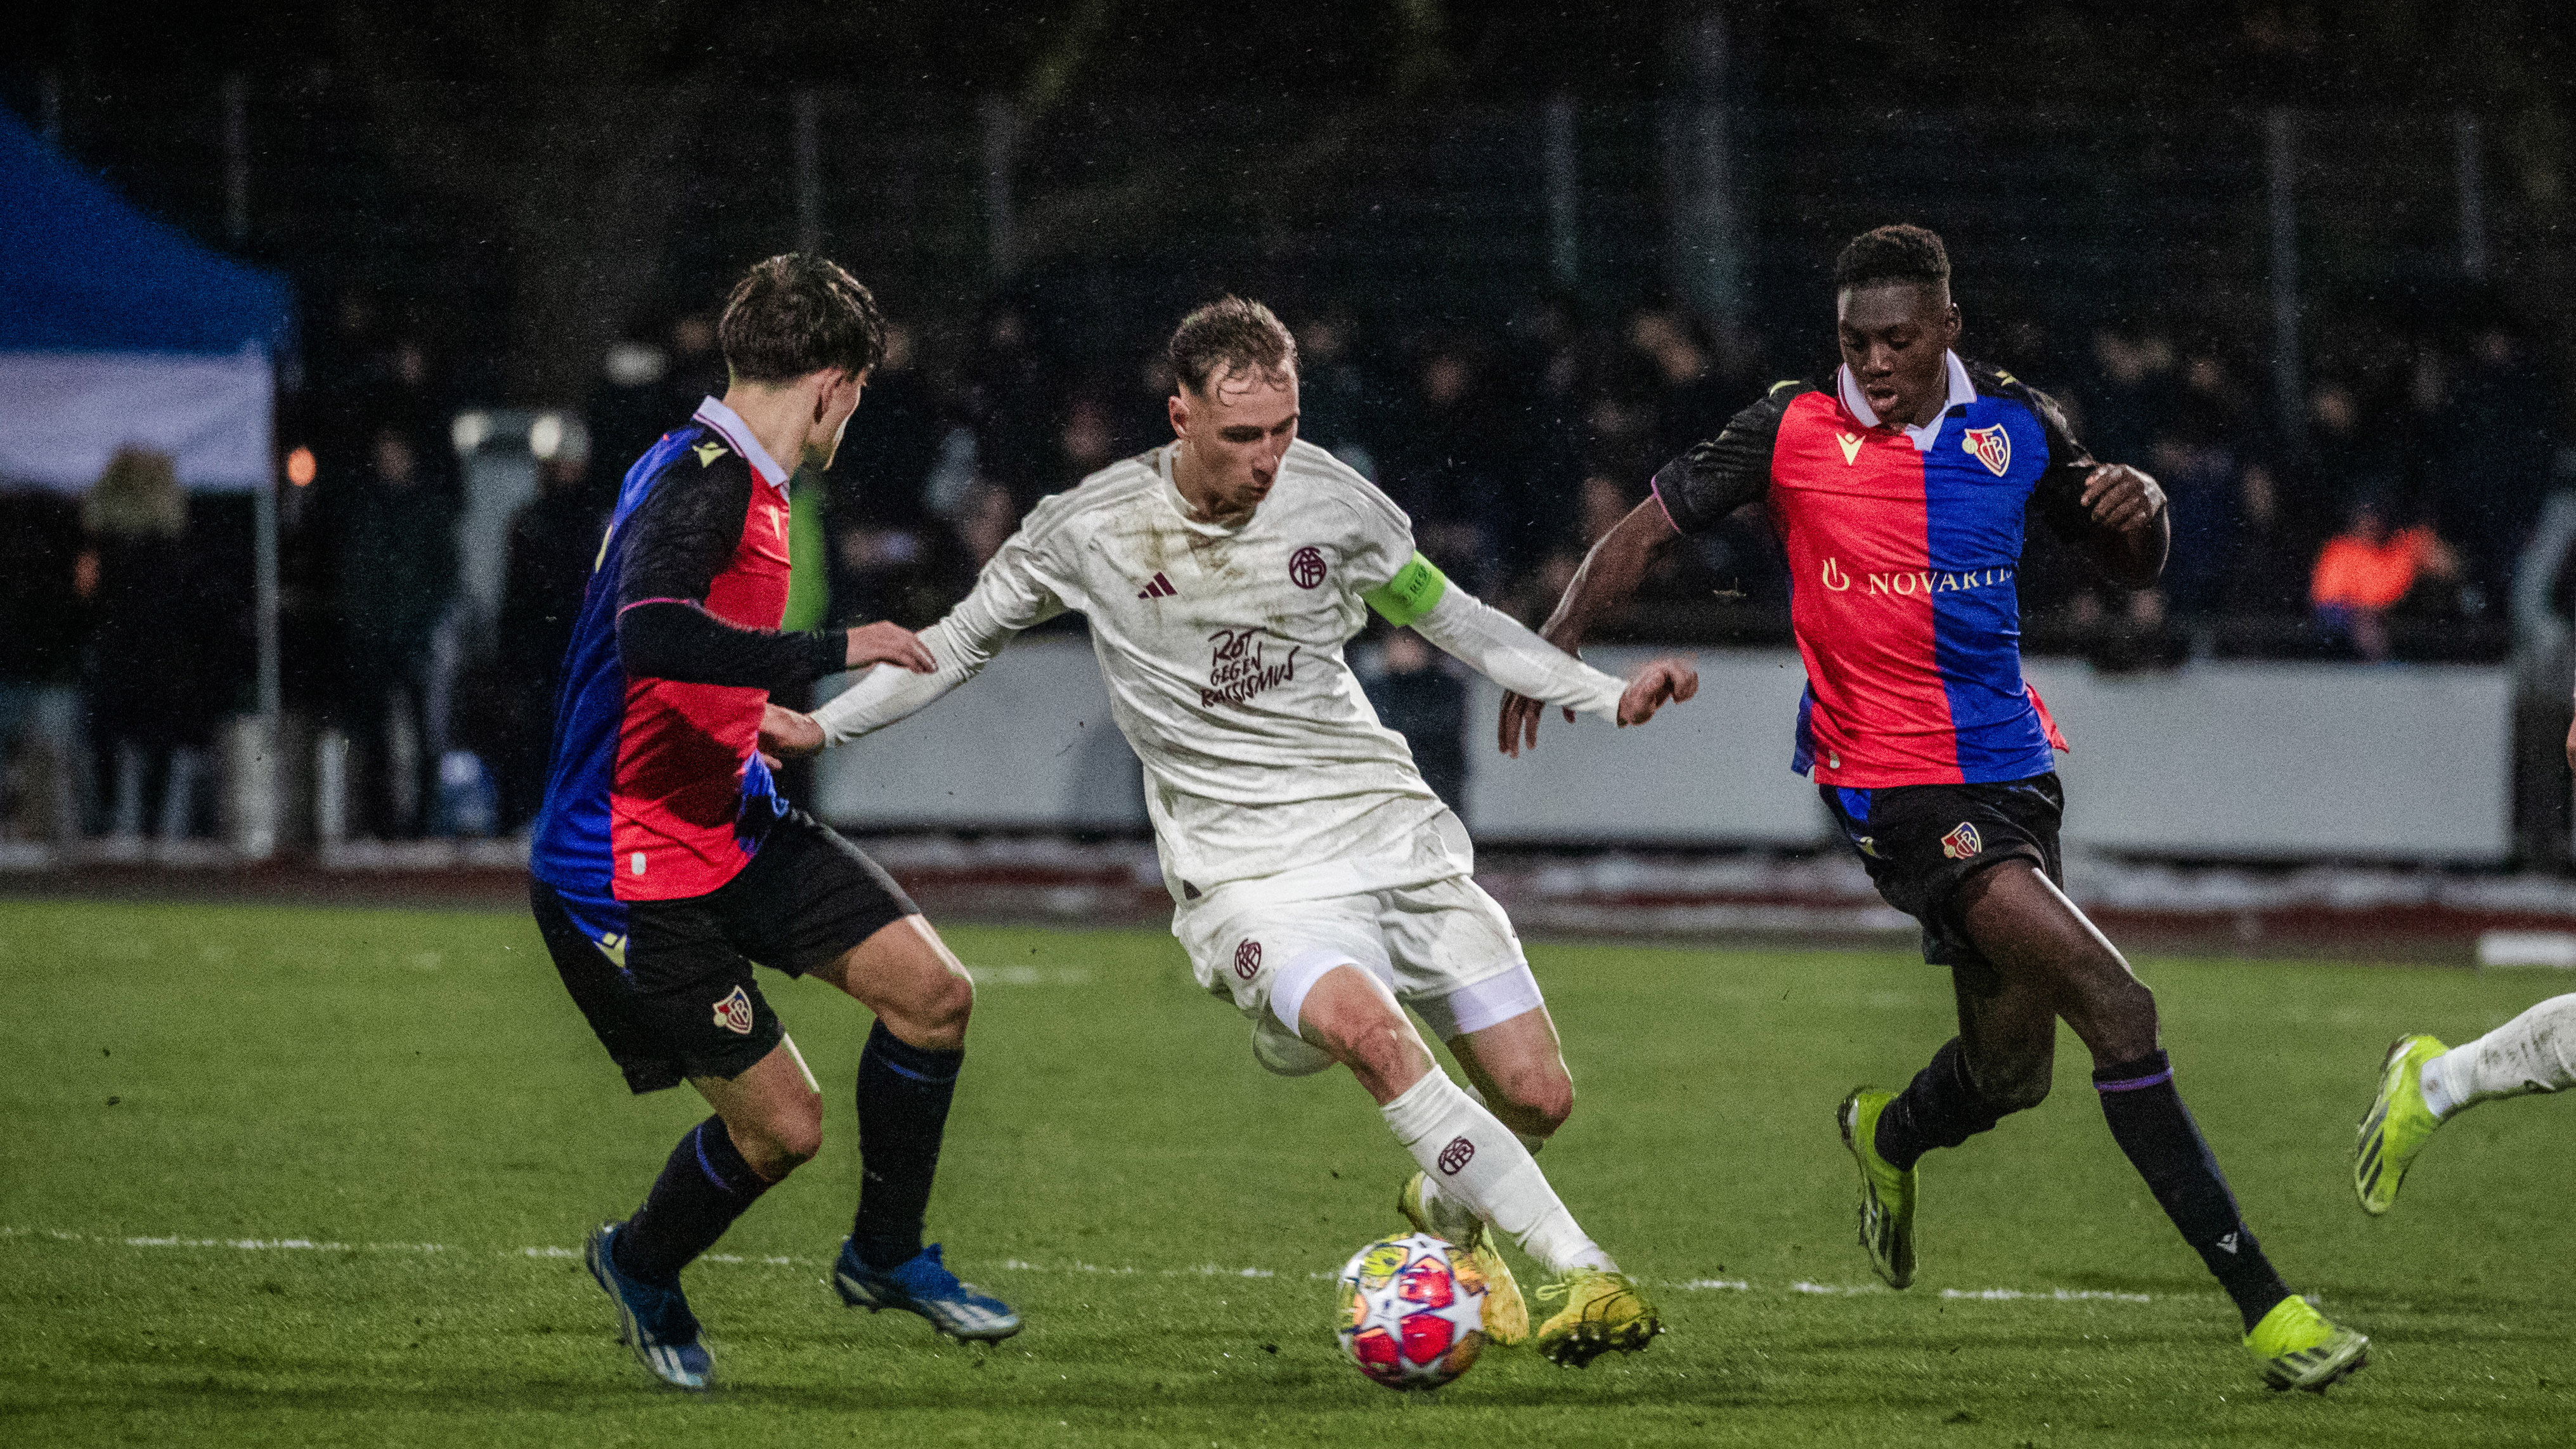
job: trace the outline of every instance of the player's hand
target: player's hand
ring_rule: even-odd
[[[2087,478],[2081,500],[2096,528],[2123,534],[2134,533],[2148,526],[2166,507],[2166,494],[2151,476],[2130,465],[2098,466]]]
[[[1499,719],[1498,744],[1501,754],[1516,758],[1523,748],[1534,748],[1546,704],[1542,701],[1507,691],[1504,697]],[[1563,710],[1566,722],[1572,723],[1576,716],[1571,708]]]
[[[804,758],[818,753],[825,745],[822,727],[809,715],[765,701],[759,732],[759,748],[765,763],[775,770],[783,759]]]
[[[892,623],[882,621],[849,629],[845,667],[855,669],[880,662],[891,663],[914,672],[933,673],[937,670],[936,660],[913,632]]]
[[[1617,721],[1622,728],[1647,723],[1664,704],[1684,702],[1695,696],[1699,681],[1695,667],[1688,659],[1676,656],[1652,660],[1630,681],[1619,705]]]

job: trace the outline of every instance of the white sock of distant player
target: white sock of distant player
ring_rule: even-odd
[[[2453,1048],[2425,1064],[2420,1073],[2424,1100],[2438,1119],[2477,1103],[2516,1095],[2553,1092],[2576,1085],[2576,994],[2567,994],[2540,1003],[2485,1036]]]
[[[1454,1190],[1444,1193],[1441,1189],[1441,1174],[1426,1166],[1421,1198],[1436,1234],[1454,1241],[1465,1242],[1482,1223],[1473,1206],[1463,1201]],[[1544,1147],[1548,1139],[1512,1128],[1513,1135],[1533,1157]],[[1460,1088],[1478,1107],[1490,1110],[1487,1100],[1475,1084],[1467,1083]]]
[[[1503,1124],[1436,1068],[1381,1110],[1392,1131],[1443,1193],[1461,1201],[1552,1271],[1584,1267],[1616,1272],[1616,1263],[1581,1230],[1525,1147]]]

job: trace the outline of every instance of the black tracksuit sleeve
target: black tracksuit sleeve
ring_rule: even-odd
[[[2090,512],[2082,500],[2086,484],[2099,463],[2073,435],[2062,408],[2046,393],[2024,386],[2021,398],[2039,421],[2047,444],[2048,462],[2035,487],[2032,502],[2045,524],[2062,541],[2081,544],[2091,536]]]
[[[755,482],[747,462],[729,454],[704,467],[691,467],[687,459],[666,470],[628,521],[618,588],[617,640],[628,677],[784,692],[844,667],[846,644],[842,631],[785,632],[736,626],[716,617],[703,607],[714,579],[727,567],[741,540]]]
[[[1766,396],[1737,413],[1717,437],[1697,443],[1657,471],[1651,487],[1676,530],[1688,535],[1716,527],[1739,508],[1767,497],[1774,446],[1787,403],[1813,388],[1793,381],[1775,385]]]

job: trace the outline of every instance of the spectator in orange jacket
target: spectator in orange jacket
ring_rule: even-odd
[[[2319,623],[2348,642],[2365,659],[2376,661],[2389,657],[2386,615],[2429,587],[2456,583],[2461,576],[2458,554],[2426,524],[2391,532],[2382,503],[2368,498],[2353,507],[2346,528],[2324,544],[2312,572],[2310,596]]]

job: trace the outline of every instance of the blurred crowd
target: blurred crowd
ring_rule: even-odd
[[[1961,351],[2006,367],[2055,395],[2096,457],[2146,467],[2172,498],[2174,562],[2155,590],[2111,590],[2036,528],[2020,582],[2030,647],[2135,669],[2201,655],[2373,659],[2500,659],[2512,643],[2506,608],[2560,449],[2559,394],[2507,328],[2402,337],[2310,378],[2293,426],[2247,347],[2146,321],[2060,337],[2028,323],[1972,331]],[[535,490],[508,524],[498,606],[481,619],[460,605],[459,527],[474,487],[458,409],[482,388],[360,296],[347,297],[310,339],[303,386],[284,409],[284,684],[289,710],[322,726],[337,753],[324,773],[349,835],[388,837],[523,825],[541,793],[554,681],[620,473],[725,380],[710,314],[666,317],[610,351],[568,441],[537,462]],[[1831,339],[1769,340],[1654,306],[1605,317],[1542,298],[1493,328],[1375,327],[1349,302],[1284,309],[1302,349],[1302,434],[1372,477],[1414,517],[1420,547],[1460,583],[1533,624],[1545,617],[1591,541],[1641,500],[1654,470],[1782,377],[1825,377]],[[1122,353],[1070,353],[1032,310],[1002,304],[967,327],[898,326],[830,474],[797,480],[798,626],[885,618],[920,627],[946,611],[1037,499],[1166,439],[1171,375],[1149,337]],[[243,599],[179,602],[230,577],[162,461],[128,455],[82,500],[8,497],[6,619],[0,619],[0,739],[77,761],[69,791],[13,790],[11,810],[114,835],[203,831],[203,759],[216,721],[241,705]],[[1786,641],[1788,586],[1764,521],[1748,515],[1671,553],[1627,622],[1630,637],[1709,644]],[[1464,695],[1446,665],[1414,639],[1370,640],[1370,688],[1448,795],[1463,778]],[[2563,558],[2542,559],[2562,614],[2576,590]]]

